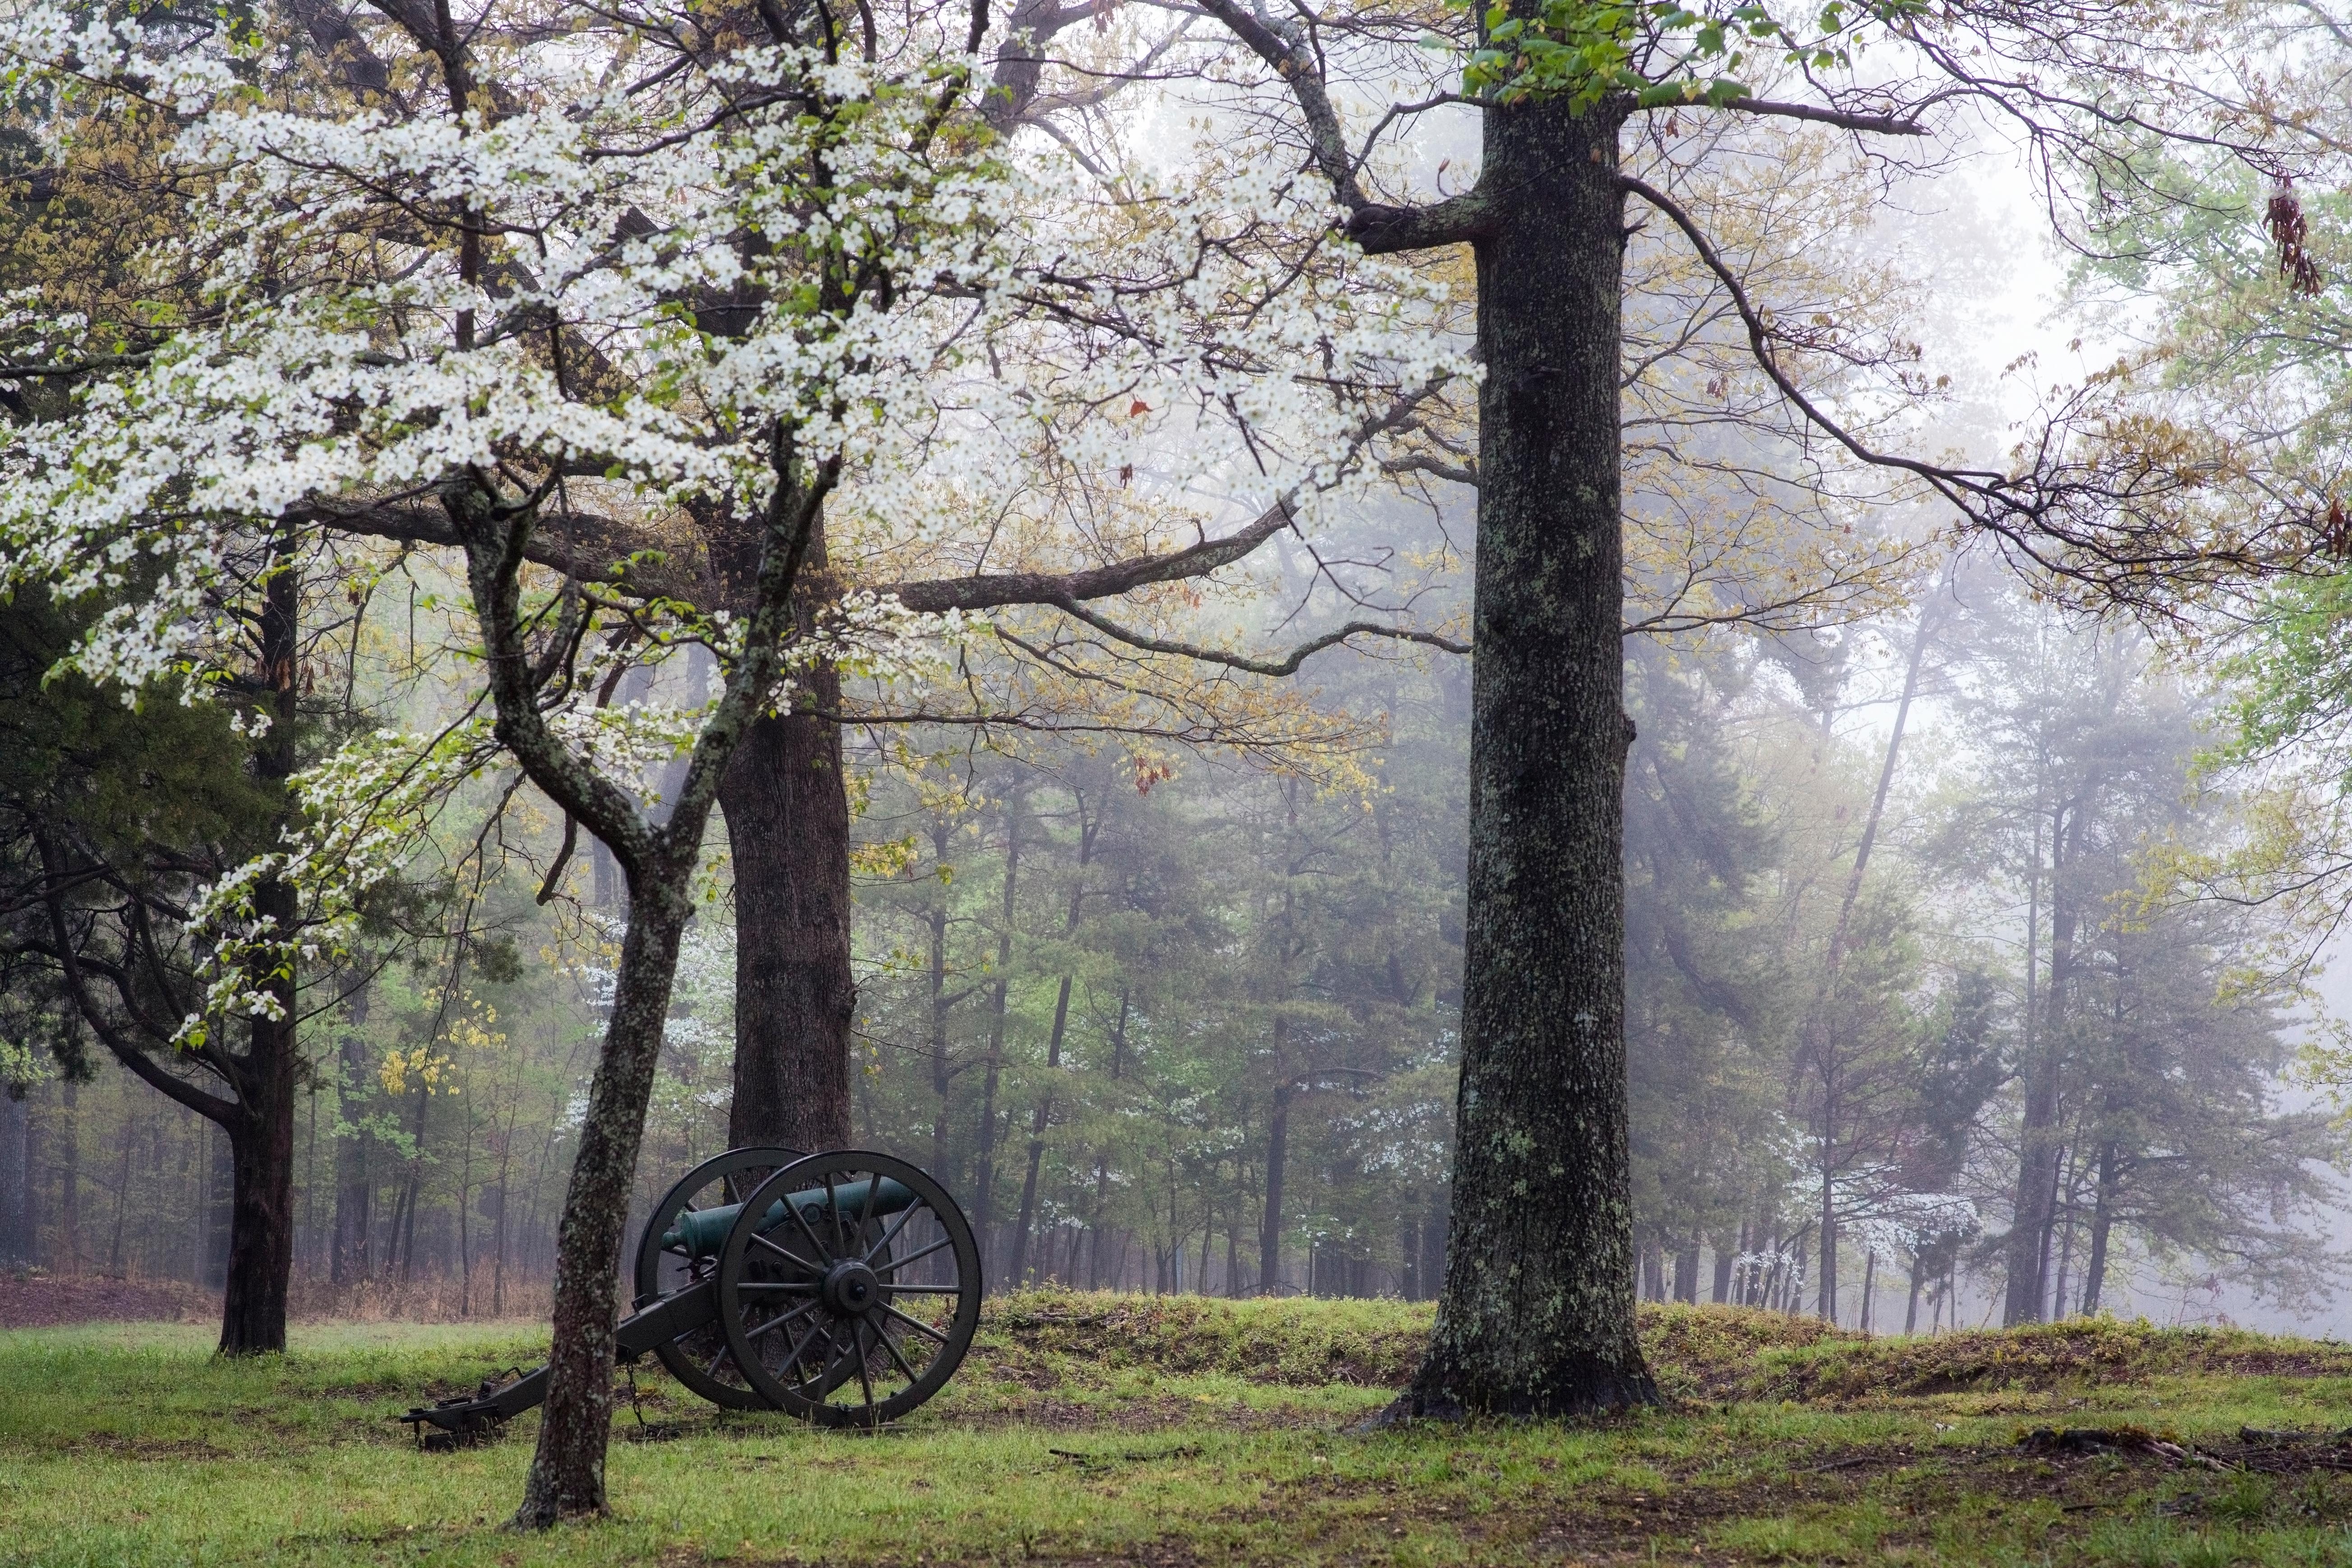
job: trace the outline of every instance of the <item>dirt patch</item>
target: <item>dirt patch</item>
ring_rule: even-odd
[[[124,1321],[200,1321],[217,1317],[220,1308],[218,1296],[183,1282],[128,1280],[104,1278],[0,1275],[0,1328],[37,1328],[85,1322]]]

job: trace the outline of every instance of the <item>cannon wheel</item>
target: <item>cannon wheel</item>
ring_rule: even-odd
[[[942,1187],[920,1169],[887,1154],[852,1151],[815,1154],[775,1172],[747,1201],[719,1256],[718,1285],[719,1322],[746,1381],[774,1406],[824,1426],[870,1426],[898,1418],[920,1405],[950,1379],[976,1331],[982,1291],[979,1252],[965,1215]],[[850,1187],[864,1183],[868,1204],[827,1205],[832,1219],[809,1223],[792,1204],[777,1227],[762,1235],[759,1217],[787,1194]],[[910,1191],[914,1203],[897,1213],[874,1214],[870,1200],[882,1178]]]
[[[804,1152],[786,1148],[753,1146],[728,1151],[696,1166],[672,1185],[651,1211],[636,1248],[634,1304],[640,1308],[717,1272],[717,1258],[690,1258],[682,1247],[664,1247],[661,1239],[685,1213],[740,1202],[772,1172],[805,1157]],[[655,1347],[655,1355],[679,1383],[712,1403],[732,1409],[771,1409],[772,1402],[742,1380],[724,1335],[712,1322]]]

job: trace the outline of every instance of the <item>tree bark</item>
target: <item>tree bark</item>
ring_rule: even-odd
[[[540,1436],[516,1524],[542,1528],[565,1517],[604,1512],[604,1460],[613,1404],[612,1372],[621,1235],[660,1045],[665,1032],[679,946],[689,909],[685,868],[672,867],[630,879],[630,909],[605,1039],[592,1082],[560,1227],[554,1278],[551,1376]]]
[[[1562,1415],[1657,1402],[1636,1332],[1622,973],[1622,775],[1633,727],[1623,709],[1619,394],[1623,199],[1617,179],[1622,106],[1607,100],[1580,114],[1557,100],[1486,108],[1480,187],[1509,195],[1475,251],[1482,359],[1469,815],[1469,865],[1456,1144],[1446,1271],[1428,1356],[1391,1416]]]
[[[277,1016],[256,1016],[249,1020],[246,1052],[227,1061],[236,1103],[224,1109],[222,1130],[227,1138],[231,1182],[229,1230],[219,1354],[245,1355],[284,1351],[294,1235],[293,1146],[296,1093],[298,996],[292,957],[271,954],[247,984],[274,1001]],[[283,792],[297,765],[296,728],[299,720],[299,584],[288,551],[281,546],[264,590],[258,626],[258,675],[270,727],[253,752],[257,778],[275,791]],[[285,939],[298,930],[300,908],[291,884],[272,876],[255,884],[255,914]]]
[[[851,964],[850,828],[839,725],[829,719],[794,713],[761,718],[750,727],[724,778],[719,795],[733,858],[737,929],[736,1037],[729,1135],[732,1145],[775,1144],[813,1152],[851,1145],[850,1035],[856,993]],[[840,679],[830,664],[809,673],[805,700],[828,710],[838,709]]]

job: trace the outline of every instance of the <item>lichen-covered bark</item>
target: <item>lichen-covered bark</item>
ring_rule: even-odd
[[[629,1194],[685,924],[693,908],[688,885],[720,783],[746,732],[772,700],[781,674],[782,650],[794,628],[793,593],[824,498],[838,477],[838,458],[804,470],[793,461],[787,435],[779,428],[771,440],[777,476],[757,532],[756,574],[739,654],[697,740],[667,818],[656,826],[641,812],[632,795],[555,737],[538,698],[552,670],[535,664],[525,632],[520,582],[536,518],[530,508],[504,507],[478,475],[456,475],[444,485],[440,500],[466,552],[468,587],[483,641],[482,670],[496,712],[495,732],[534,784],[609,847],[627,876],[631,913],[559,1231],[549,1386],[537,1448],[514,1523],[530,1529],[604,1510],[604,1460],[608,1437],[619,1254]]]
[[[1566,1415],[1655,1400],[1636,1336],[1622,1001],[1622,785],[1631,724],[1622,709],[1618,378],[1623,210],[1617,177],[1620,112],[1605,104],[1580,116],[1555,102],[1486,110],[1481,189],[1511,194],[1492,230],[1476,241],[1480,345],[1487,370],[1482,394],[1462,1064],[1447,1265],[1429,1355],[1395,1415]]]
[[[657,866],[653,875],[630,878],[630,911],[605,1037],[592,1084],[558,1235],[549,1390],[540,1436],[516,1523],[532,1527],[604,1510],[604,1462],[613,1404],[614,1341],[622,1229],[670,997],[682,931],[690,909],[683,871]]]

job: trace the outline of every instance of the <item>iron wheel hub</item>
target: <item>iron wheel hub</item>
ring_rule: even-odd
[[[835,1263],[825,1275],[822,1289],[823,1299],[833,1312],[843,1317],[857,1317],[884,1300],[887,1293],[875,1270],[859,1260],[845,1260]]]

